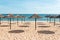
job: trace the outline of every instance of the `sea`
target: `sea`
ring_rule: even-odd
[[[28,18],[34,14],[11,14],[14,16],[18,15],[22,16],[26,16],[25,19],[25,21],[34,21],[36,20],[32,18]],[[47,21],[47,18],[44,16],[51,15],[60,15],[58,14],[37,14],[43,18],[38,18],[37,21]],[[9,21],[8,18],[1,18],[1,21]],[[11,21],[17,21],[17,18],[11,18]],[[24,21],[23,18],[18,18],[18,21]],[[9,14],[2,14],[3,16],[7,16]],[[59,18],[56,18],[55,21],[59,21]],[[52,18],[51,21],[54,21],[54,18]],[[48,21],[50,21],[50,18],[48,18]]]

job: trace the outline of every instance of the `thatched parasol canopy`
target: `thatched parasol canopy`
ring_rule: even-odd
[[[34,14],[28,18],[34,18],[35,20],[35,31],[36,29],[36,19],[41,18],[43,18],[37,14]]]
[[[35,14],[29,17],[30,18],[43,18],[37,14]]]
[[[24,18],[24,22],[25,20],[25,16],[22,16],[18,15],[14,17],[17,18],[17,26],[18,24],[18,18]]]
[[[4,17],[1,13],[0,16],[0,18],[3,18]]]
[[[9,18],[10,22],[9,21],[10,25],[10,30],[11,28],[11,18],[15,18],[16,17],[12,14],[7,14],[9,15],[5,16],[5,18]]]
[[[58,17],[55,15],[51,16],[50,17],[50,18],[54,18],[54,27],[55,25],[55,19]]]
[[[18,24],[18,18],[21,18],[21,16],[17,15],[14,17],[17,18],[17,26]]]
[[[0,26],[1,24],[1,18],[5,17],[1,14],[0,15]]]
[[[47,18],[47,22],[48,22],[48,18],[51,16],[49,15],[44,16]]]
[[[59,18],[59,23],[60,21],[60,15],[58,15],[57,18]]]
[[[8,14],[7,17],[8,18],[14,18],[16,17],[12,14]]]

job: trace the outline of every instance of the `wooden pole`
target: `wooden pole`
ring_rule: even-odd
[[[60,19],[59,17],[59,21],[60,23]]]
[[[50,19],[50,24],[51,22],[51,17]]]
[[[48,16],[47,18],[47,23],[48,21]]]
[[[11,28],[11,17],[10,19],[10,30]]]
[[[0,26],[1,24],[1,16],[0,18]]]
[[[17,26],[18,24],[18,17],[17,19]]]
[[[35,19],[35,31],[36,29],[36,17]]]
[[[24,17],[24,21],[25,23],[25,19]]]
[[[55,25],[55,17],[54,19],[54,27]]]

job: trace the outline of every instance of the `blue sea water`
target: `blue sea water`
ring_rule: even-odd
[[[34,21],[33,17],[32,19],[28,18],[34,14],[13,14],[14,16],[19,15],[26,16],[25,21],[30,21]],[[38,15],[43,17],[36,20],[39,21],[47,21],[47,19],[45,16],[48,15],[59,15],[57,14],[39,14]],[[8,18],[3,18],[0,20],[5,21],[9,21]],[[18,20],[17,19],[17,18],[12,18],[11,17],[11,21],[16,21]],[[24,21],[22,18],[18,18],[19,19],[18,21]],[[7,16],[9,14],[2,14],[3,16]],[[56,17],[56,21],[59,21],[58,17],[57,19]],[[54,21],[53,17],[51,20]],[[49,22],[50,20],[51,19],[48,20]],[[13,19],[14,19],[15,20],[13,20]]]

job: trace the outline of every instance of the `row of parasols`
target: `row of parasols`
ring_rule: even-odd
[[[1,24],[1,18],[8,18],[10,21],[9,20],[10,25],[10,29],[11,29],[11,18],[17,18],[17,26],[18,24],[18,18],[23,18],[25,22],[25,20],[26,16],[18,15],[18,13],[15,17],[13,14],[9,14],[6,16],[2,16],[4,15],[0,14],[0,26]],[[54,27],[55,25],[55,19],[58,18],[59,18],[59,22],[60,20],[60,15],[55,16],[57,15],[47,15],[45,16],[47,19],[47,23],[49,18],[50,18],[50,22],[51,22],[51,18],[54,18]],[[36,22],[38,18],[42,18],[43,17],[37,14],[33,14],[33,15],[28,18],[34,18],[35,20],[35,31],[36,29]]]

